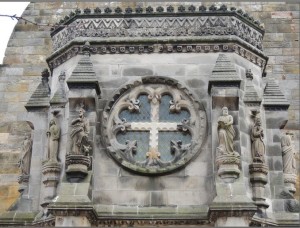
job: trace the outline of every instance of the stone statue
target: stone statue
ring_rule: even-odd
[[[19,163],[20,172],[21,170],[21,175],[29,175],[30,171],[31,154],[32,152],[32,140],[29,136],[25,136],[24,140],[22,144],[20,158],[18,165]]]
[[[286,134],[282,136],[281,141],[282,152],[283,160],[283,172],[286,174],[296,174],[296,168],[295,153],[293,149],[290,134],[288,131]]]
[[[47,132],[49,146],[48,144],[48,158],[47,156],[48,161],[55,162],[59,162],[57,161],[58,153],[58,145],[60,137],[60,128],[57,124],[55,119],[52,119],[49,124],[49,129]]]
[[[71,126],[72,124],[73,128],[70,135],[72,140],[71,153],[72,154],[80,155],[84,155],[86,154],[85,149],[89,144],[88,142],[89,126],[89,120],[83,116],[85,111],[83,108],[80,108],[79,111],[79,117],[73,120],[72,121]],[[82,146],[84,145],[85,147]]]
[[[252,128],[250,136],[251,135],[252,146],[251,149],[253,160],[253,162],[265,163],[265,157],[264,159],[265,153],[265,145],[263,141],[264,136],[263,129],[261,126],[261,121],[260,117],[256,117],[254,126]]]
[[[228,114],[228,108],[223,106],[222,110],[222,114],[218,119],[218,129],[219,145],[217,148],[219,155],[237,155],[237,152],[234,151],[233,146],[233,140],[235,136],[235,131],[232,125],[233,125],[233,118],[232,116]]]

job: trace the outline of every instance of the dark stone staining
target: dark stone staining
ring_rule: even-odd
[[[235,111],[238,110],[239,105],[239,101],[238,97],[221,97],[213,96],[212,101],[212,107],[213,109],[220,108],[225,107],[223,106],[229,107],[227,108],[231,111]]]
[[[247,139],[245,135],[243,135],[245,134],[241,135],[241,146],[243,147],[247,147]]]
[[[273,162],[273,158],[272,157],[268,157],[267,160],[268,166],[270,171],[273,171],[274,169]]]
[[[240,130],[245,133],[248,133],[249,131],[249,126],[247,125],[245,120],[244,119],[240,121]]]
[[[276,160],[274,163],[274,170],[278,171],[282,171],[283,169],[282,161],[281,161],[277,159]]]
[[[151,69],[143,68],[133,67],[135,68],[128,68],[123,70],[123,76],[153,76],[153,71]]]
[[[276,212],[284,211],[284,200],[282,199],[276,199],[278,200],[273,200],[272,203],[273,211]]]
[[[151,192],[151,206],[166,206],[168,202],[167,201],[167,197],[165,192],[155,191],[153,192]]]
[[[189,79],[191,80],[187,80],[187,85],[192,88],[203,88],[205,86],[205,82],[201,81],[203,80],[195,79]]]
[[[270,184],[273,186],[278,185],[283,186],[283,174],[282,172],[272,171],[274,172],[269,172],[270,180]]]
[[[273,142],[281,142],[281,137],[278,135],[274,134],[273,138]]]
[[[234,151],[239,152],[237,153],[241,154],[241,149],[240,145],[239,140],[235,140],[237,141],[234,141]]]
[[[280,144],[276,145],[269,145],[267,148],[266,155],[269,156],[281,156],[282,152],[281,153],[281,148]]]

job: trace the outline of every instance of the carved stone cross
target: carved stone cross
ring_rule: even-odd
[[[157,102],[157,99],[152,99],[150,105],[151,103],[151,112],[150,114],[151,122],[130,122],[130,126],[127,130],[136,131],[149,131],[150,133],[150,141],[149,145],[150,145],[149,151],[153,152],[151,153],[158,152],[158,135],[159,131],[178,131],[177,127],[179,123],[175,122],[159,122],[159,102]]]

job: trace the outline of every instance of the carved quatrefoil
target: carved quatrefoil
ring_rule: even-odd
[[[169,172],[185,165],[200,152],[204,140],[206,135],[206,114],[203,107],[186,88],[181,85],[176,81],[172,79],[160,77],[145,77],[140,81],[136,81],[132,85],[128,85],[121,89],[108,104],[105,109],[103,115],[103,133],[108,150],[108,152],[118,163],[127,168],[143,174],[157,174]]]

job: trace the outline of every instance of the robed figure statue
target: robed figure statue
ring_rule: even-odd
[[[55,119],[52,119],[49,124],[49,130],[47,131],[48,141],[49,142],[48,149],[48,158],[47,156],[48,161],[55,162],[57,162],[58,152],[58,146],[60,135],[60,128],[56,122]]]
[[[218,119],[218,129],[217,127],[219,140],[219,145],[217,148],[219,155],[239,155],[234,151],[233,147],[233,143],[235,135],[235,131],[233,127],[233,118],[232,116],[228,114],[228,108],[223,106],[222,110],[222,114]]]
[[[72,128],[70,136],[71,136],[72,141],[71,152],[70,154],[82,155],[86,155],[86,151],[89,151],[85,148],[90,146],[89,145],[88,139],[89,131],[89,120],[83,116],[85,111],[82,107],[79,110],[79,117],[73,120],[71,124],[73,128]]]
[[[251,149],[253,160],[253,162],[264,163],[265,163],[265,145],[263,141],[264,136],[263,129],[261,126],[261,121],[260,117],[258,117],[255,119],[255,123],[251,130],[251,137],[252,145]]]
[[[296,174],[296,164],[294,151],[292,146],[292,142],[291,138],[289,134],[291,134],[288,132],[282,136],[281,141],[282,152],[283,160],[283,172],[286,174]]]
[[[21,175],[29,175],[30,171],[31,156],[32,150],[32,141],[31,137],[27,136],[25,136],[24,140],[21,147],[20,159],[18,164],[21,172]]]

